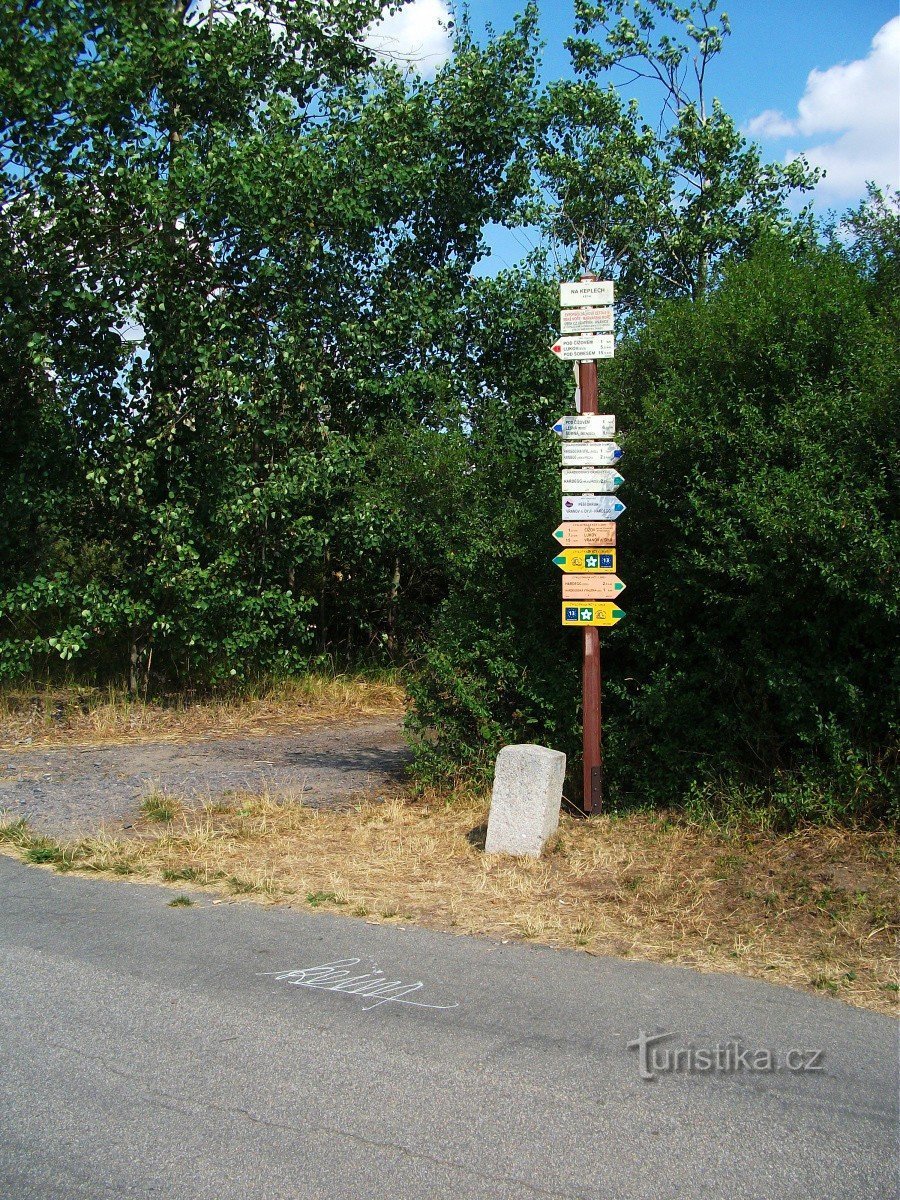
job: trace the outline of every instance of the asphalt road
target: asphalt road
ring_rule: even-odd
[[[6,1200],[95,1198],[381,1200],[525,1200],[529,1197],[664,1198],[888,1198],[896,1195],[897,1031],[893,1020],[759,982],[354,920],[199,899],[193,907],[171,908],[172,890],[59,876],[0,857],[0,1195]],[[638,1049],[627,1048],[642,1032],[674,1035],[658,1043],[656,1079],[641,1079]],[[820,1070],[749,1071],[764,1050],[783,1058],[792,1048]],[[734,1063],[733,1042],[745,1056],[741,1069],[686,1071],[688,1047]],[[352,977],[357,993],[332,989]]]

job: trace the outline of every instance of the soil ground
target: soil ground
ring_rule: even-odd
[[[89,745],[0,752],[0,813],[27,821],[32,830],[63,839],[97,832],[101,825],[112,833],[130,828],[137,817],[138,805],[149,794],[160,792],[198,803],[236,792],[266,793],[275,798],[290,796],[313,808],[344,806],[364,793],[370,797],[397,789],[408,757],[399,717],[305,725],[292,735],[280,730],[275,736],[250,736]]]

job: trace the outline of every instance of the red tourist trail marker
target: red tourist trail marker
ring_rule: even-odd
[[[553,562],[565,572],[576,573],[594,573],[613,572],[616,568],[616,550],[604,547],[595,549],[583,548],[575,548],[565,550],[554,558]]]
[[[562,577],[562,596],[564,600],[575,599],[612,600],[617,598],[626,586],[617,575],[590,575],[568,574]]]
[[[567,521],[555,529],[551,535],[562,545],[568,547],[596,546],[603,547],[614,547],[616,543],[616,526],[614,521]]]
[[[549,348],[561,361],[576,361],[581,362],[597,359],[614,358],[615,344],[614,335],[609,333],[587,333],[559,337]]]

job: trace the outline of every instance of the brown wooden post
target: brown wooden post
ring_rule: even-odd
[[[601,657],[599,629],[595,627],[584,627],[583,633],[583,808],[586,815],[599,814],[602,803]],[[581,395],[581,410],[582,414],[599,413],[597,361],[579,363],[579,383]],[[595,279],[594,275],[584,274],[582,280]]]

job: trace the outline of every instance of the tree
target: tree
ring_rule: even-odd
[[[454,315],[489,221],[503,219],[524,184],[534,70],[534,13],[483,48],[461,29],[452,60],[429,82],[378,62],[365,45],[365,30],[382,6],[348,1],[191,6],[180,0],[129,4],[81,0],[7,12],[1,34],[16,101],[5,129],[9,290],[2,354],[15,394],[16,438],[1,491],[10,552],[0,605],[0,671],[13,674],[56,655],[119,670],[129,662],[133,680],[204,681],[300,664],[314,650],[363,647],[376,633],[395,583],[397,515],[375,507],[364,486],[382,433],[407,423],[439,431],[452,394],[439,350],[446,314]]]
[[[554,237],[573,250],[582,264],[618,277],[623,301],[651,303],[662,297],[706,295],[723,255],[745,253],[764,231],[793,226],[783,202],[792,191],[811,188],[817,177],[800,158],[787,165],[763,164],[758,147],[747,143],[717,99],[710,100],[710,65],[722,51],[730,29],[727,16],[715,17],[717,0],[693,0],[683,7],[671,0],[576,0],[576,36],[567,42],[578,78],[553,85],[548,91],[540,164],[546,196],[545,222]],[[621,93],[637,84],[644,99],[659,95],[655,121],[647,123],[635,98],[626,104]]]

